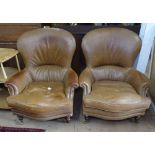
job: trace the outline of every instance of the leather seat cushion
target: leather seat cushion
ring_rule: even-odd
[[[70,113],[72,113],[72,108],[73,106],[71,100],[66,98],[65,94],[64,93],[64,84],[61,82],[32,82],[28,87],[24,89],[24,91],[20,94],[15,96],[11,96],[7,98],[7,101],[10,107],[11,107],[15,110],[33,115],[35,114],[39,116],[46,115],[46,116]],[[48,88],[50,85],[51,90],[48,90]]]
[[[92,92],[88,95],[84,97],[84,107],[91,108],[112,112],[121,112],[133,110],[142,109],[148,109],[150,105],[150,99],[138,95],[134,88],[129,84],[125,82],[115,81],[96,81],[92,86]]]

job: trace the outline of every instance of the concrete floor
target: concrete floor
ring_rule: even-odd
[[[51,121],[47,121],[43,122],[24,118],[24,124],[22,125],[17,122],[16,115],[14,115],[11,111],[5,110],[1,110],[0,113],[0,126],[15,127],[22,127],[39,128],[46,129],[46,131],[53,132],[94,132],[131,132],[155,132],[155,113],[148,111],[145,116],[142,117],[138,123],[135,123],[133,120],[129,119],[121,121],[109,121],[93,118],[92,118],[87,122],[85,122],[81,114],[78,120],[72,119],[70,123],[66,123],[65,124],[64,119],[55,120]]]

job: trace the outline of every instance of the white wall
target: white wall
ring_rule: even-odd
[[[146,71],[147,66],[149,59],[149,58],[151,51],[153,43],[153,42],[155,35],[155,24],[150,23],[148,24],[144,24],[146,23],[142,24],[141,23],[141,27],[140,34],[139,35],[142,40],[142,47],[139,55],[137,59],[137,61],[135,65],[135,68],[143,73],[147,72]]]

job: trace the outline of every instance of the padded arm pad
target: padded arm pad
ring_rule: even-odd
[[[140,94],[142,96],[147,96],[147,93],[149,89],[150,85],[150,81],[145,75],[138,71],[132,68],[131,68],[126,75],[125,80],[126,81],[132,85],[134,87],[138,94]]]
[[[78,82],[78,77],[76,73],[73,69],[70,68],[66,73],[64,78],[65,90],[66,97],[69,98],[73,99],[74,95],[74,90],[76,87],[77,89],[79,85]]]
[[[86,68],[81,74],[79,78],[79,83],[81,88],[82,87],[84,91],[84,95],[86,95],[90,93],[91,91],[92,83],[94,82],[94,78],[92,72],[89,68]]]
[[[16,95],[20,93],[32,80],[29,74],[26,70],[22,70],[22,71],[17,73],[14,75],[9,79],[5,82],[5,86],[7,87],[10,94],[11,95]]]

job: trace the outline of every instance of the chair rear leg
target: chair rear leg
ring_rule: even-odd
[[[66,122],[69,123],[71,119],[71,116],[66,116],[65,119]]]
[[[89,120],[89,116],[85,115],[84,116],[85,121],[88,121]]]
[[[141,117],[142,116],[135,116],[134,119],[135,122],[138,123]]]
[[[23,121],[24,117],[20,115],[17,114],[17,120],[16,120],[18,124],[23,125]]]

